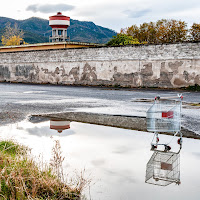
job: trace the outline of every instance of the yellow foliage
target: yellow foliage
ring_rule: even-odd
[[[6,46],[13,46],[22,44],[26,44],[22,38],[23,38],[24,32],[22,30],[21,31],[16,23],[13,28],[12,26],[11,28],[11,23],[7,23],[5,28],[5,32],[4,32],[1,40],[3,45]]]
[[[193,24],[190,30],[191,39],[194,41],[200,41],[200,24],[194,23]]]
[[[20,45],[20,41],[22,40],[23,41],[22,37],[21,39],[20,36],[13,35],[15,36],[12,36],[9,38],[4,37],[6,36],[2,36],[2,40],[1,40],[3,45],[6,46],[11,46]]]
[[[140,43],[165,43],[182,42],[187,40],[187,34],[188,32],[187,25],[184,21],[171,19],[171,20],[162,19],[155,22],[144,23],[139,26],[135,25],[133,25],[124,29],[121,29],[121,33],[125,34],[134,38],[137,38]]]

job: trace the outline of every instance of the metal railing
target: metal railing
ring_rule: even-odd
[[[68,36],[58,35],[54,35],[56,36],[49,36],[49,41],[54,41],[52,40],[59,41],[70,41],[70,37]],[[61,39],[63,40],[60,40]]]

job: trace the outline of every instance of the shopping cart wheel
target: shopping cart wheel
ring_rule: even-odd
[[[179,181],[177,181],[176,184],[179,185],[182,183]]]
[[[157,149],[157,146],[155,145],[151,145],[151,150],[153,150]]]
[[[159,179],[157,178],[153,178],[156,180],[154,181],[159,181]]]
[[[179,138],[177,141],[177,142],[180,146],[182,143],[182,138]]]
[[[165,145],[165,151],[170,151],[171,149],[171,147],[167,145]]]

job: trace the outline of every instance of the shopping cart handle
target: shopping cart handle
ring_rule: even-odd
[[[155,100],[166,99],[170,99],[181,98],[182,101],[183,97],[182,94],[178,94],[177,96],[163,97],[157,96],[156,95]]]

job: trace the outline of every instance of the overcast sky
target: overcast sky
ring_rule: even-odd
[[[17,1],[9,0],[5,0],[0,7],[0,16],[12,18],[17,19],[26,19],[32,17],[38,17],[46,19],[50,16],[56,14],[57,11],[62,11],[63,14],[69,16],[73,19],[84,21],[93,21],[95,24],[109,28],[119,32],[121,28],[124,28],[136,24],[138,25],[144,22],[155,21],[162,18],[169,19],[179,19],[187,22],[189,26],[194,22],[200,23],[200,0],[41,0],[15,0]]]

